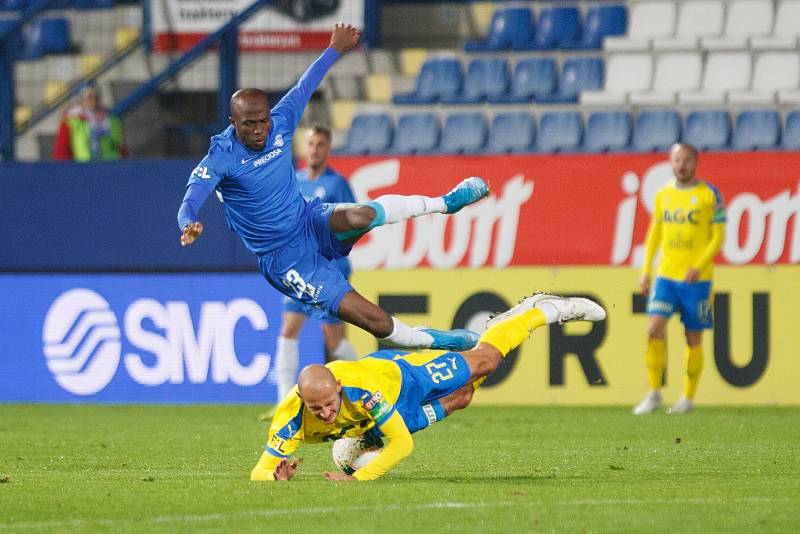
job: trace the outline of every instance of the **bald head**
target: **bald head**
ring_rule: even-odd
[[[267,95],[258,89],[252,88],[245,88],[235,92],[231,98],[230,105],[230,120],[236,131],[236,135],[240,142],[252,151],[259,151],[263,149],[271,129],[270,112]]]
[[[680,185],[687,186],[692,185],[696,182],[695,173],[698,160],[698,150],[692,145],[684,143],[676,143],[671,147],[670,156],[670,162],[677,181]]]
[[[315,364],[306,367],[302,370],[298,378],[298,393],[303,402],[311,413],[319,419],[327,423],[332,423],[338,414],[341,403],[340,392],[342,387],[329,369],[323,365]]]

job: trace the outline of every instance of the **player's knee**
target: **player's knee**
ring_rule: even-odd
[[[648,327],[648,339],[660,339],[664,338],[665,333],[665,329],[663,324],[659,323],[651,323]]]

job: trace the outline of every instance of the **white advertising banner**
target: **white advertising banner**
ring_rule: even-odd
[[[276,0],[263,9],[240,27],[239,36],[240,49],[247,51],[305,50],[324,49],[328,44],[332,26],[339,21],[353,25],[362,30],[364,25],[364,0]],[[153,49],[158,52],[186,51],[219,28],[231,18],[252,4],[254,0],[155,0],[152,5]]]

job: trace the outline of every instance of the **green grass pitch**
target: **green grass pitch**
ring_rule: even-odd
[[[266,423],[258,422],[259,406],[138,406],[0,405],[0,531],[21,532],[419,532],[533,532],[797,532],[800,528],[800,408],[701,408],[691,415],[632,417],[628,408],[470,408],[415,436],[415,452],[384,479],[368,483],[332,483],[322,480],[322,472],[333,469],[329,445],[304,446],[298,452],[302,462],[299,476],[291,483],[252,483],[247,479],[264,443]]]

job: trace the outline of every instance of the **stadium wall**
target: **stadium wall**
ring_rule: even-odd
[[[195,161],[130,161],[105,164],[17,164],[0,166],[3,192],[0,196],[0,313],[0,400],[120,402],[273,402],[275,393],[262,359],[273,351],[280,310],[275,294],[257,275],[255,259],[228,229],[218,202],[210,200],[201,213],[207,232],[193,247],[180,248],[175,214]],[[500,310],[534,290],[592,295],[609,308],[609,320],[597,326],[570,325],[537,332],[475,398],[479,404],[625,404],[637,401],[645,387],[643,298],[635,294],[643,241],[655,191],[671,177],[663,155],[604,155],[468,157],[336,158],[332,164],[348,176],[360,200],[388,193],[440,194],[466,175],[479,174],[489,177],[494,196],[451,217],[432,216],[376,230],[354,249],[355,285],[369,297],[413,324],[479,326],[490,312]],[[728,204],[729,223],[716,277],[716,330],[706,338],[706,368],[697,401],[708,404],[800,404],[800,394],[788,379],[798,375],[795,301],[800,297],[798,262],[800,258],[800,153],[721,153],[702,155],[699,173],[720,188]],[[679,391],[682,366],[681,327],[673,320],[669,337],[668,396]],[[107,383],[95,392],[75,393],[59,383],[59,364],[75,372]],[[100,345],[119,344],[114,374],[100,378]],[[350,329],[360,353],[375,349],[375,339]],[[310,340],[309,358],[320,358],[321,339]],[[129,368],[130,355],[139,355],[139,373]],[[220,331],[210,326],[217,319],[227,326]],[[62,326],[47,327],[54,313]],[[50,364],[59,357],[70,363]]]

